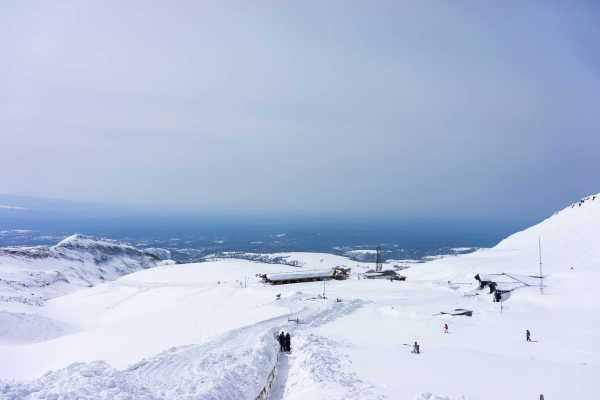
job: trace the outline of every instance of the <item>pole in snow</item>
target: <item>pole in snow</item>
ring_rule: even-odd
[[[541,243],[541,236],[540,236],[538,241],[539,257],[539,265],[540,285],[540,294],[543,294],[543,282],[542,263]]]

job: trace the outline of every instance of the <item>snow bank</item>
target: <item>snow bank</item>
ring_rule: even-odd
[[[88,400],[127,400],[131,399],[148,400],[159,399],[150,393],[148,389],[129,382],[126,375],[110,367],[106,362],[100,361],[89,363],[75,363],[66,368],[48,373],[39,379],[27,383],[5,382],[0,382],[0,395],[3,399],[10,400],[26,399],[33,400],[83,399]]]

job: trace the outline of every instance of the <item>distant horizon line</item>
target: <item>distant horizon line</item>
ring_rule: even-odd
[[[29,212],[53,212],[63,214],[79,215],[83,217],[106,216],[117,218],[156,217],[157,218],[201,218],[209,220],[223,220],[234,219],[244,221],[254,221],[259,218],[268,221],[295,222],[299,219],[304,220],[319,220],[330,223],[334,222],[381,223],[428,223],[435,222],[447,223],[461,221],[465,223],[481,223],[484,219],[489,223],[500,222],[514,224],[531,224],[531,218],[527,222],[522,218],[515,218],[507,221],[506,216],[496,219],[462,213],[452,213],[443,215],[435,214],[390,215],[389,213],[370,213],[365,212],[347,213],[336,213],[328,211],[322,213],[285,210],[266,211],[246,210],[209,209],[201,210],[196,209],[190,204],[183,205],[167,204],[95,202],[84,200],[76,200],[52,197],[0,193],[0,211]],[[554,214],[579,200],[577,199],[555,208]],[[51,204],[39,204],[40,208],[30,204],[19,204],[19,201],[32,202],[43,202]],[[63,209],[67,205],[83,207],[75,210]],[[81,215],[82,212],[97,213],[99,215]],[[538,222],[553,215],[549,214],[541,218]],[[6,202],[6,199],[14,199],[15,203]]]

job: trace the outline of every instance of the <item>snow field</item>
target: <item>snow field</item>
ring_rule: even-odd
[[[306,253],[285,253],[291,259],[299,260],[300,267],[232,260],[152,268],[52,300],[44,307],[30,309],[31,317],[69,327],[64,333],[47,327],[52,336],[34,335],[17,343],[4,337],[0,342],[0,399],[94,398],[143,399],[254,399],[262,387],[277,355],[274,334],[281,329],[292,333],[292,354],[282,355],[271,398],[275,400],[318,399],[362,399],[473,400],[538,399],[542,392],[547,400],[597,398],[597,378],[600,374],[600,315],[594,289],[599,278],[600,242],[600,198],[563,210],[542,223],[510,237],[492,249],[482,249],[474,253],[437,259],[404,270],[407,282],[357,279],[275,286],[263,285],[254,274],[298,271],[344,265],[363,272],[373,264],[355,262],[340,256]],[[477,273],[488,275],[507,273],[534,284],[518,286],[503,304],[493,303],[487,289],[479,291],[472,277]],[[542,237],[545,284],[543,296],[528,275],[538,275],[538,238]],[[457,308],[473,310],[473,317],[438,315]],[[423,353],[412,355],[410,345],[417,340]],[[531,330],[534,343],[525,343],[525,329]],[[443,332],[443,323],[449,323],[449,334]],[[289,318],[299,318],[300,324],[290,323]],[[327,299],[319,297],[325,288]]]

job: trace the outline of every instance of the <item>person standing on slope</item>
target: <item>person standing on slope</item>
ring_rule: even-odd
[[[531,334],[529,330],[527,328],[526,333],[526,340],[527,342],[531,342]]]
[[[291,352],[291,337],[288,331],[285,336],[285,349],[287,353]]]
[[[420,347],[416,341],[414,343],[413,350],[412,352],[416,354],[420,354]]]
[[[446,322],[444,325],[444,333],[448,333],[448,325]]]
[[[283,331],[282,330],[278,338],[278,339],[280,346],[280,351],[283,352],[285,351],[285,336]]]

